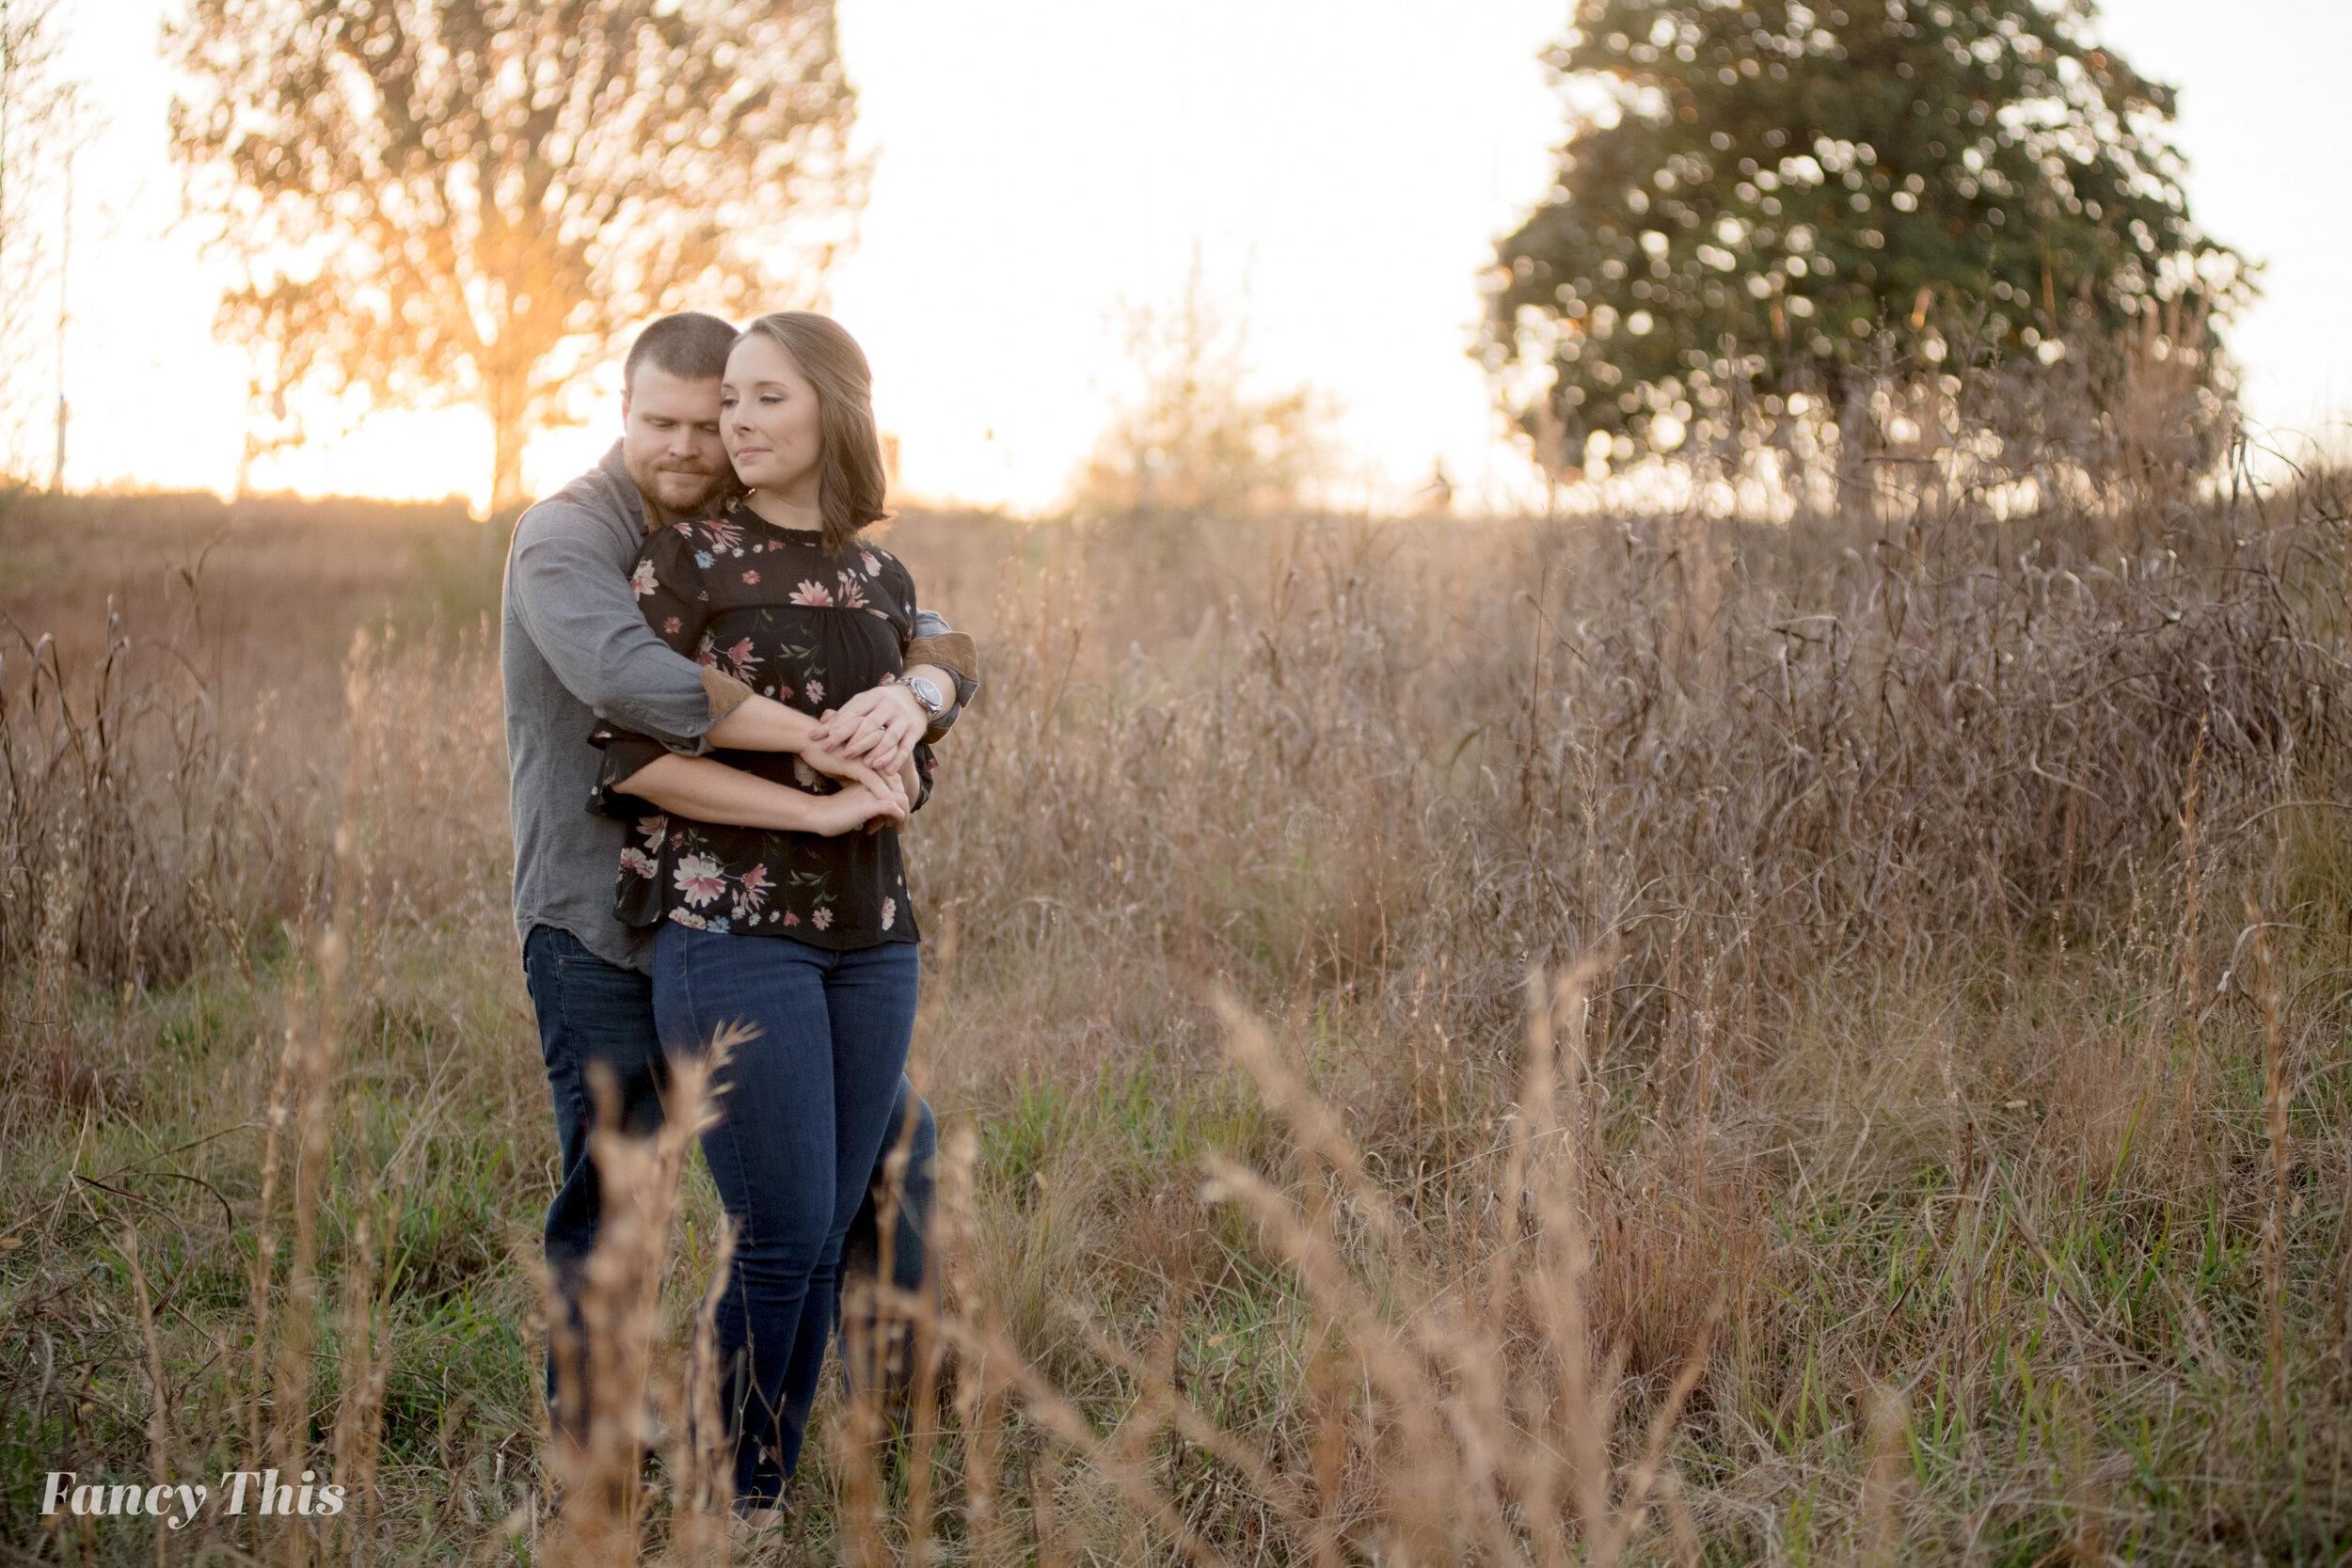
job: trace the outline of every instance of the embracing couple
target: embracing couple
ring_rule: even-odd
[[[643,331],[624,362],[624,435],[595,469],[522,515],[506,568],[501,651],[516,845],[515,910],[554,1105],[564,1173],[546,1224],[546,1261],[572,1333],[551,1324],[551,1345],[576,1347],[584,1262],[597,1237],[601,1195],[587,1147],[608,1073],[623,1132],[644,1134],[660,1124],[668,1057],[703,1051],[729,1024],[755,1029],[715,1076],[720,1120],[701,1145],[738,1238],[715,1325],[738,1515],[768,1524],[795,1466],[835,1314],[845,1245],[871,1218],[879,1166],[903,1142],[915,1168],[891,1246],[895,1280],[917,1280],[934,1128],[902,1074],[917,1002],[917,936],[897,832],[930,792],[930,749],[977,687],[972,641],[920,608],[905,566],[860,535],[883,514],[884,471],[865,356],[829,318],[786,311],[736,327],[699,312],[663,317]],[[577,1439],[586,1370],[549,1354],[553,1426]]]

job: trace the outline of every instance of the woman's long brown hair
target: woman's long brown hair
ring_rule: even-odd
[[[783,311],[759,316],[744,328],[744,334],[764,334],[789,355],[815,388],[818,402],[821,542],[829,553],[842,549],[867,525],[889,515],[884,504],[886,475],[871,404],[871,370],[862,350],[847,331],[828,317],[808,311]]]

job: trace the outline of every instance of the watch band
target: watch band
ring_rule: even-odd
[[[922,677],[908,677],[902,674],[892,674],[888,682],[905,687],[914,698],[929,719],[937,719],[946,708],[945,699],[932,683]]]

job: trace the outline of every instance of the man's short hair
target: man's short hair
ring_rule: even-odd
[[[666,373],[687,380],[716,379],[723,375],[727,356],[738,337],[737,329],[725,321],[706,313],[688,310],[660,318],[643,329],[628,352],[624,365],[625,397],[633,390],[635,372],[647,359]]]

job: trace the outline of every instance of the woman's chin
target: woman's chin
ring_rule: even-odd
[[[739,466],[736,470],[738,478],[746,488],[758,490],[772,496],[787,497],[812,477],[807,469],[787,470],[780,466],[755,464],[748,467]]]

